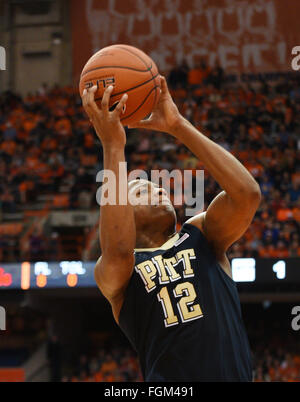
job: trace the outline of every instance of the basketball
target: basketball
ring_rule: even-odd
[[[88,60],[83,69],[81,74],[79,87],[80,95],[82,95],[84,89],[97,85],[98,89],[95,94],[95,100],[99,108],[101,108],[101,102],[104,91],[109,85],[113,85],[114,89],[110,98],[110,111],[116,106],[124,93],[128,93],[128,98],[124,112],[121,118],[122,125],[126,126],[143,119],[151,113],[157,102],[159,97],[160,83],[159,73],[156,64],[149,56],[139,49],[131,46],[120,44],[116,44],[102,49],[96,53]]]

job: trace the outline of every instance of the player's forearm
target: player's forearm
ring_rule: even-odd
[[[116,205],[101,205],[100,214],[100,241],[102,256],[108,256],[112,258],[115,256],[122,256],[133,253],[135,245],[135,241],[136,237],[134,215],[133,207],[127,202],[123,205],[119,205],[120,199],[120,183],[123,188],[122,192],[127,193],[122,195],[123,199],[128,196],[127,175],[127,169],[122,169],[119,173],[119,162],[125,162],[124,146],[104,146],[103,148],[104,158],[104,169],[112,172],[115,177],[115,184],[111,182],[111,186],[115,185],[116,188],[111,190],[115,190],[116,198],[115,197]]]
[[[249,172],[233,155],[198,131],[190,122],[182,118],[180,122],[170,133],[178,139],[190,149],[201,161],[209,172],[227,194],[233,198],[240,198],[245,196],[245,194],[250,194],[259,195],[260,192],[258,184]]]

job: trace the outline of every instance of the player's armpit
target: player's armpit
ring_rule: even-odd
[[[192,218],[187,222],[199,227],[213,248],[217,257],[222,257],[229,247],[243,235],[251,223],[260,202],[260,192],[256,191],[245,193],[239,200],[235,200],[228,196],[229,195],[224,191],[218,194],[210,204],[206,212]]]
[[[221,253],[215,253],[215,256],[218,262],[227,275],[232,278],[232,275],[230,263],[227,256],[226,256],[225,252]],[[187,221],[185,222],[195,226],[199,229],[200,229],[204,236],[207,238],[204,232],[204,222],[206,214],[206,212],[203,212],[191,218]],[[207,239],[212,246],[212,250],[214,247],[208,239]]]
[[[135,258],[133,253],[119,257],[109,257],[101,256],[98,260],[95,267],[94,272],[94,277],[97,284],[102,293],[108,300],[112,305],[117,299],[118,301],[125,291],[131,276],[134,268]]]

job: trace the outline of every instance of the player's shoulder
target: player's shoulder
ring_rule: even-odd
[[[194,226],[198,228],[202,233],[204,236],[204,223],[206,212],[205,210],[204,212],[203,212],[192,217],[185,222],[185,224],[189,224]]]
[[[185,223],[189,225],[193,225],[195,227],[200,230],[208,245],[212,253],[219,264],[228,276],[229,275],[232,279],[232,275],[230,262],[225,252],[224,251],[220,251],[215,248],[214,245],[209,242],[205,235],[204,224],[206,213],[206,211],[192,217],[185,222]]]

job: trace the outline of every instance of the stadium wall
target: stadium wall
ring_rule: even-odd
[[[50,0],[46,2],[35,1],[35,7],[31,8],[25,4],[9,1],[0,9],[1,19],[3,22],[0,34],[0,45],[5,47],[7,54],[7,67],[5,72],[1,74],[0,83],[1,89],[5,90],[9,89],[26,96],[30,92],[35,92],[44,83],[50,86],[57,84],[61,86],[69,85],[72,73],[70,32],[69,21],[69,0]]]

